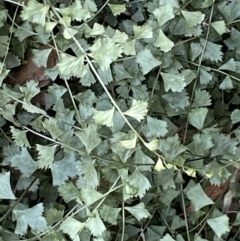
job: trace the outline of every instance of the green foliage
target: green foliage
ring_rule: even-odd
[[[239,125],[240,119],[239,97],[240,87],[240,28],[239,17],[240,7],[238,0],[226,1],[222,0],[188,1],[173,0],[121,1],[81,0],[69,1],[42,1],[30,0],[25,3],[5,0],[0,3],[0,122],[2,151],[0,181],[0,240],[41,240],[45,241],[86,240],[103,241],[120,240],[173,241],[230,240],[234,235],[231,226],[239,226],[239,209],[234,222],[223,211],[223,203],[206,191],[210,183],[216,188],[227,181],[234,187],[236,179],[235,172],[239,169],[240,139]],[[34,70],[30,77],[26,67],[30,58],[36,68],[43,70],[40,75]],[[23,82],[17,74],[19,70],[27,80]],[[238,188],[232,195],[239,199]],[[53,59],[54,65],[49,64]]]

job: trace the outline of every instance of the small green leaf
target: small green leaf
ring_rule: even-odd
[[[93,124],[89,124],[88,127],[84,128],[83,131],[76,131],[75,133],[76,135],[84,145],[86,149],[88,154],[90,154],[94,148],[98,146],[101,142],[101,138],[100,138],[98,133],[97,130],[97,125]]]
[[[71,182],[64,184],[58,187],[58,191],[60,195],[64,200],[64,201],[68,203],[69,202],[73,200],[75,200],[80,196],[80,192],[72,182]]]
[[[80,78],[84,76],[87,72],[86,66],[84,64],[84,55],[81,55],[77,57],[73,56],[71,56],[61,53],[60,56],[60,60],[57,64],[56,67],[57,65],[58,70],[61,75],[67,77],[65,78],[74,77],[72,76]]]
[[[222,235],[228,232],[230,232],[229,223],[229,219],[226,214],[222,216],[211,219],[207,219],[207,222],[208,224],[213,230],[219,239],[220,239]]]
[[[194,207],[195,210],[197,211],[201,209],[203,207],[209,205],[214,204],[214,203],[205,193],[202,188],[200,184],[198,183],[193,187],[189,189],[186,193],[186,194],[188,198],[191,202]]]
[[[134,149],[136,146],[137,140],[137,136],[135,133],[134,136],[132,139],[120,141],[120,143],[123,148],[130,149]]]
[[[42,122],[43,127],[47,130],[48,130],[51,135],[53,139],[56,139],[60,137],[64,133],[63,130],[60,129],[57,123],[57,120],[55,118],[51,117],[48,117],[50,118],[44,120],[44,122]]]
[[[168,38],[166,36],[160,28],[158,36],[154,42],[154,46],[158,47],[164,52],[169,52],[172,48],[174,45],[174,43]]]
[[[10,172],[5,172],[7,173],[1,173],[0,176],[0,199],[8,199],[13,200],[11,199],[16,199],[16,198],[13,193],[11,188],[10,179]]]
[[[173,136],[175,137],[169,137],[166,139],[160,140],[159,150],[165,155],[165,157],[171,161],[180,154],[186,150],[187,150],[187,147],[182,145],[178,138],[178,135]]]
[[[203,12],[197,11],[190,11],[192,12],[182,10],[181,13],[182,11],[183,16],[187,23],[189,27],[193,27],[199,24],[204,20],[205,14],[201,13]]]
[[[109,69],[110,64],[114,61],[119,57],[121,57],[122,49],[119,45],[113,42],[113,40],[107,37],[104,37],[106,38],[96,40],[96,42],[90,47],[91,53],[88,55],[94,58],[98,63],[102,71],[103,70]],[[107,56],[106,54],[107,52]]]
[[[223,70],[236,71],[236,61],[232,58],[229,60],[221,66],[218,68],[221,70]]]
[[[153,31],[151,26],[147,24],[145,24],[141,26],[134,25],[133,27],[134,35],[135,39],[148,38],[152,38],[153,34]]]
[[[205,90],[197,90],[196,89],[194,98],[193,102],[192,107],[198,107],[207,106],[211,105],[211,98],[209,92],[208,92]]]
[[[233,0],[229,2],[220,2],[222,3],[218,4],[218,8],[220,11],[224,16],[227,21],[227,23],[231,23],[232,22],[239,17],[240,8],[238,0]]]
[[[134,206],[130,207],[125,207],[125,211],[126,210],[129,212],[139,221],[144,218],[147,218],[151,216],[147,209],[145,209],[145,207],[144,202],[143,204],[142,202]]]
[[[117,225],[117,220],[119,213],[121,210],[121,208],[114,208],[110,206],[103,204],[102,206],[101,204],[100,211],[100,215],[104,221],[105,221],[111,224],[116,225]]]
[[[37,144],[36,147],[38,148],[36,148],[38,152],[38,158],[39,168],[43,168],[42,169],[46,168],[51,168],[53,163],[54,159],[55,152],[57,145],[49,146],[45,146]]]
[[[18,210],[18,206],[14,209],[13,210],[13,214],[15,215],[17,222],[16,229],[15,227],[15,232],[16,234],[25,235],[27,232],[28,225],[30,227],[33,234],[37,235],[43,232],[47,231],[47,224],[45,219],[42,215],[44,210],[43,204],[39,203],[31,208],[21,209]]]
[[[171,234],[166,233],[168,234],[164,235],[164,237],[159,240],[161,241],[175,241],[175,239],[174,239],[169,235]]]
[[[79,163],[78,161],[77,163],[75,156],[73,152],[71,152],[71,153],[63,157],[61,160],[57,161],[54,162],[51,168],[52,176],[52,181],[54,186],[60,186],[64,184],[69,178],[73,178],[77,176],[80,176],[80,172],[77,166]]]
[[[45,26],[45,22],[46,16],[49,10],[50,6],[51,5],[47,5],[39,3],[35,0],[31,0],[27,2],[27,6],[23,8],[20,15],[22,19],[22,20],[26,20],[31,22],[34,23],[38,24],[42,26]]]
[[[166,22],[173,18],[174,18],[173,7],[169,4],[165,4],[161,6],[153,11],[153,13],[157,20],[159,25],[160,26],[164,25]]]
[[[240,122],[240,110],[239,109],[235,109],[231,114],[231,119],[233,124],[238,123],[236,122]]]
[[[49,226],[57,222],[62,221],[64,213],[64,211],[63,210],[59,210],[52,208],[50,210],[49,208],[46,212],[46,219],[47,223]]]
[[[162,160],[159,158],[158,159],[158,160],[154,168],[156,171],[161,172],[161,171],[166,169],[163,164]]]
[[[157,137],[161,137],[165,136],[168,132],[167,127],[167,122],[165,121],[160,120],[153,118],[149,116],[147,116],[147,127],[146,134],[147,138]]]
[[[32,50],[33,56],[33,58],[32,59],[35,65],[40,68],[41,66],[46,67],[47,67],[47,64],[48,58],[52,50],[53,49],[49,48],[47,49],[41,49],[43,50],[34,49]]]
[[[156,151],[158,148],[159,143],[157,139],[155,137],[154,139],[149,142],[150,143],[144,142],[143,144],[151,151]]]
[[[155,58],[152,54],[150,50],[145,48],[138,53],[136,57],[136,61],[140,66],[144,75],[151,71],[154,68],[160,65],[161,65],[161,61]]]
[[[95,191],[97,190],[86,188],[82,188],[81,193],[82,200],[84,201],[86,205],[91,205],[97,201],[99,201],[101,198],[102,200],[103,194],[100,194],[102,193]]]
[[[11,130],[15,144],[19,146],[23,146],[30,147],[30,145],[27,138],[26,133],[29,131],[22,131],[13,127],[14,126],[9,127],[11,128]]]
[[[91,231],[92,235],[96,236],[97,237],[102,235],[105,230],[106,232],[106,228],[104,224],[99,216],[98,211],[94,212],[94,214],[95,217],[90,217],[88,221],[86,223],[86,227]]]
[[[68,218],[62,222],[59,229],[63,231],[63,233],[65,233],[69,235],[72,240],[75,240],[79,232],[82,231],[85,225],[85,224],[79,221],[74,218],[70,217],[66,217]]]
[[[94,114],[93,117],[95,121],[95,123],[105,125],[109,127],[112,127],[114,125],[113,120],[114,113],[115,107],[114,107],[111,109],[106,111],[102,111],[94,110]]]
[[[160,241],[176,241],[168,234],[167,234],[162,238],[161,237]]]
[[[148,103],[144,101],[138,101],[134,99],[133,99],[131,108],[124,112],[122,113],[125,115],[131,116],[132,117],[138,121],[140,122],[144,117],[147,113],[148,109],[147,110],[148,106]]]
[[[148,191],[151,186],[151,185],[148,179],[136,168],[132,175],[130,176],[129,177],[129,184],[138,190],[136,194],[133,196],[137,196],[137,195],[141,198],[145,196],[147,189]]]
[[[81,1],[80,0],[76,0],[71,6],[65,8],[57,9],[56,10],[60,12],[63,16],[64,17],[68,16],[69,17],[73,20],[81,21],[84,20],[88,20],[86,19],[91,18],[91,15],[88,9],[89,8],[82,7]]]
[[[219,35],[222,35],[227,32],[227,28],[225,22],[223,21],[214,21],[216,22],[211,22],[211,27],[213,27]]]
[[[126,8],[126,5],[124,4],[108,4],[108,5],[110,8],[114,16],[118,15],[124,12],[125,12]]]
[[[183,76],[179,76],[166,73],[161,73],[164,83],[164,88],[167,93],[170,89],[174,92],[181,92],[184,88],[186,85],[185,78]]]
[[[232,89],[234,88],[233,85],[231,78],[229,75],[227,75],[219,86],[219,88],[223,90]]]
[[[202,130],[203,129],[206,116],[207,116],[208,110],[207,108],[194,108],[194,110],[193,108],[189,114],[189,123],[195,127],[199,130]]]

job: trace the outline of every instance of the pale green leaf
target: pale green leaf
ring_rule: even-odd
[[[150,157],[145,154],[144,154],[142,150],[137,150],[134,155],[133,160],[132,158],[132,163],[136,164],[137,166],[138,164],[138,169],[141,171],[151,171],[151,166],[155,164],[155,163]]]
[[[204,124],[208,111],[208,109],[206,108],[194,108],[194,110],[193,108],[189,114],[189,123],[195,127],[199,130],[202,130],[204,126]]]
[[[186,150],[187,150],[187,147],[182,145],[178,138],[178,135],[173,136],[175,137],[169,137],[166,139],[164,139],[160,140],[159,150],[163,153],[165,157],[171,161],[180,154]]]
[[[185,78],[183,76],[179,76],[161,72],[162,77],[164,82],[164,88],[167,93],[170,89],[174,92],[181,92],[184,88],[186,85]]]
[[[9,127],[11,128],[12,135],[14,140],[14,143],[19,146],[23,146],[30,147],[30,145],[27,138],[26,133],[29,131],[22,131],[13,127],[14,126]]]
[[[230,232],[229,221],[229,217],[226,215],[224,215],[222,216],[210,219],[207,219],[207,222],[208,224],[213,230],[219,239],[226,233]]]
[[[72,240],[76,240],[75,239],[78,234],[78,233],[82,231],[85,225],[85,224],[81,222],[76,219],[71,217],[67,217],[67,219],[62,222],[59,229],[63,231],[63,233],[65,233],[69,235]]]
[[[156,9],[153,12],[153,13],[157,20],[159,25],[161,26],[165,24],[168,21],[173,18],[174,18],[173,8],[170,4],[167,4],[160,6]]]
[[[32,28],[32,24],[29,22],[24,22],[20,25],[19,29],[18,27],[14,34],[17,38],[18,36],[19,41],[21,42],[28,37],[37,34],[35,33],[34,32]]]
[[[126,70],[122,64],[119,64],[117,63],[113,65],[113,71],[115,75],[117,81],[123,80],[126,79],[132,78],[134,77],[130,75]]]
[[[148,142],[143,142],[144,145],[151,151],[156,151],[158,148],[159,143],[157,139],[155,137],[154,139],[147,143]]]
[[[192,107],[198,107],[207,106],[211,105],[211,97],[209,93],[205,90],[196,90],[195,93],[192,105]]]
[[[38,158],[39,168],[43,169],[46,168],[51,168],[53,163],[54,159],[55,152],[57,145],[49,146],[45,146],[38,144],[37,143],[36,148],[38,152]]]
[[[229,59],[226,63],[225,63],[221,66],[218,68],[221,70],[223,70],[236,71],[236,60],[235,62],[234,58]]]
[[[151,26],[147,24],[145,24],[141,26],[134,25],[133,27],[134,37],[135,39],[148,38],[152,38],[153,34],[153,31]]]
[[[67,16],[71,18],[73,20],[81,21],[84,20],[88,20],[86,19],[91,18],[91,15],[87,8],[83,8],[80,0],[76,0],[71,6],[65,8],[57,9],[56,10],[60,12],[63,16]]]
[[[100,194],[102,193],[95,191],[97,190],[86,188],[82,188],[81,191],[81,197],[83,201],[84,201],[86,205],[91,205],[97,201],[101,200],[103,196],[103,194]]]
[[[58,191],[60,196],[64,199],[64,201],[68,203],[69,202],[73,200],[75,200],[80,196],[80,192],[72,182],[71,182],[64,184],[58,187]]]
[[[57,65],[58,70],[61,75],[67,77],[65,78],[74,77],[72,76],[80,78],[84,76],[87,72],[86,66],[84,64],[84,55],[81,55],[77,57],[73,56],[71,56],[61,53],[60,56],[60,60],[57,64],[56,67]]]
[[[38,179],[36,180],[34,176],[27,177],[21,176],[18,180],[18,182],[16,188],[18,190],[23,191],[27,189],[30,191],[28,192],[36,192],[39,188],[40,180]],[[29,187],[31,183],[31,187],[29,189]]]
[[[204,133],[200,134],[198,133],[194,135],[193,136],[193,140],[188,146],[189,151],[193,154],[196,155],[204,155],[204,156],[208,155],[212,147],[214,146],[211,135],[207,134],[208,133]]]
[[[83,175],[82,179],[84,180],[84,187],[94,189],[99,185],[99,175],[95,168],[94,164],[94,160],[92,160],[90,156],[86,156],[81,158],[81,162],[78,167]]]
[[[31,0],[27,2],[27,6],[23,8],[20,15],[22,19],[22,20],[26,20],[40,25],[43,26],[45,25],[45,19],[50,7],[50,5],[40,3],[35,0]]]
[[[160,241],[176,241],[168,234],[167,234],[162,238],[161,237]]]
[[[94,114],[93,117],[96,123],[98,124],[105,125],[109,127],[112,127],[114,125],[113,120],[114,113],[115,107],[114,107],[111,109],[106,111],[102,111],[94,110]]]
[[[97,236],[97,237],[102,235],[103,233],[106,229],[105,225],[104,224],[99,216],[98,211],[94,212],[94,214],[95,217],[90,217],[88,221],[87,221],[85,225],[86,225],[87,228],[91,231],[92,235]]]
[[[64,134],[63,130],[60,129],[57,123],[57,120],[55,118],[49,117],[49,118],[44,120],[42,123],[43,127],[47,130],[48,130],[51,135],[53,139],[57,139],[58,138],[62,135]]]
[[[232,0],[227,2],[224,1],[219,4],[218,3],[218,8],[224,16],[226,19],[228,24],[232,22],[239,17],[240,7],[238,0]]]
[[[193,27],[199,24],[204,20],[205,14],[201,13],[203,12],[197,11],[190,11],[192,12],[183,10],[181,12],[189,27]]]
[[[114,61],[119,57],[121,57],[122,49],[119,45],[113,42],[113,40],[107,37],[106,37],[102,39],[99,39],[90,47],[91,53],[88,55],[94,58],[98,63],[101,69],[101,70],[105,70],[109,68],[110,64]]]
[[[116,29],[116,30],[112,38],[112,40],[116,43],[122,43],[122,44],[126,43],[128,39],[128,35],[126,33],[122,32],[120,32],[120,31]]]
[[[222,45],[216,44],[212,42],[208,41],[207,42],[206,47],[204,52],[203,55],[203,60],[209,60],[215,62],[222,61],[223,53],[221,50],[222,49]],[[206,40],[204,39],[200,39],[200,43],[202,47],[203,48],[204,48]]]
[[[138,168],[136,168],[132,175],[128,177],[129,183],[129,184],[138,190],[136,194],[133,196],[139,196],[141,198],[145,196],[146,192],[151,186],[151,185],[148,179],[140,172]]]
[[[162,95],[162,98],[166,100],[169,106],[174,109],[178,110],[179,108],[183,109],[189,106],[190,102],[189,101],[189,97],[187,92],[185,91],[187,90],[184,90],[180,92],[172,92],[170,91],[166,94]]]
[[[46,67],[47,67],[48,58],[52,50],[51,48],[46,48],[48,49],[37,50],[39,49],[34,49],[32,50],[33,56],[32,60],[36,66],[40,68],[41,66]]]
[[[163,164],[162,160],[159,158],[158,159],[158,160],[155,166],[154,167],[155,170],[159,172],[161,172],[161,171],[166,169]]]
[[[133,99],[132,103],[131,108],[124,112],[123,111],[124,115],[126,115],[130,116],[140,122],[140,121],[145,118],[143,117],[147,114],[148,108],[147,110],[148,106],[148,103],[144,101],[138,101],[134,99]]]
[[[138,53],[136,57],[136,61],[140,66],[144,75],[151,71],[154,68],[161,65],[161,61],[153,56],[150,50],[145,48]]]
[[[230,76],[228,75],[227,75],[219,86],[220,89],[224,90],[229,89],[233,89],[234,87]]]
[[[33,207],[21,210],[22,209],[18,210],[17,207],[13,209],[13,214],[15,215],[17,222],[16,229],[15,227],[15,232],[16,234],[25,235],[27,232],[28,225],[31,229],[31,232],[36,235],[37,235],[45,231],[47,231],[47,224],[45,219],[42,215],[44,210],[43,204],[39,203]]]
[[[123,48],[123,53],[126,55],[136,55],[135,44],[136,40],[134,39],[132,40],[121,44],[122,50]]]
[[[144,202],[143,204],[142,202],[134,206],[129,207],[125,207],[125,211],[126,210],[132,214],[138,221],[142,220],[143,218],[147,218],[151,216],[147,209],[145,209],[145,207]]]
[[[17,169],[21,172],[23,176],[28,177],[29,177],[38,169],[38,165],[37,162],[34,161],[28,151],[25,147],[22,147],[20,152],[11,157],[11,166],[16,168]]]
[[[227,32],[227,28],[225,23],[222,19],[222,21],[219,21],[211,22],[211,27],[213,27],[219,35],[222,35]]]
[[[200,184],[198,183],[193,187],[189,189],[186,193],[186,194],[188,198],[191,202],[194,207],[195,211],[197,211],[201,209],[203,207],[209,205],[214,204],[214,203],[205,193],[202,188]]]
[[[167,127],[167,122],[147,116],[147,129],[145,134],[147,138],[157,137],[161,137],[165,136],[168,132]]]
[[[90,36],[103,35],[105,31],[104,26],[97,23],[94,23],[93,27],[91,31]]]
[[[239,109],[235,109],[231,114],[231,119],[233,124],[238,123],[236,122],[240,122],[240,110]]]
[[[49,226],[57,222],[62,221],[64,213],[64,211],[63,210],[59,210],[52,208],[50,210],[49,208],[46,212],[46,219],[47,223]]]
[[[31,99],[35,96],[40,92],[40,87],[39,89],[37,81],[31,80],[32,81],[28,81],[25,86],[20,86],[20,89],[24,96],[23,103],[23,108],[29,112],[32,113],[46,114],[47,113],[43,110],[31,104]]]
[[[126,5],[124,4],[108,4],[108,5],[110,8],[114,16],[118,15],[124,12],[125,12],[126,8]]]
[[[11,188],[10,179],[10,172],[5,172],[7,173],[1,173],[0,176],[0,199],[10,199],[8,200],[16,199],[16,198],[13,193]]]
[[[103,204],[102,206],[101,204],[100,211],[100,215],[103,220],[111,224],[116,225],[117,225],[117,220],[119,213],[121,210],[121,208],[114,208],[110,206]]]
[[[88,87],[95,83],[96,81],[95,77],[94,76],[89,68],[89,66],[88,65],[84,66],[86,67],[87,72],[81,79],[80,77],[80,82],[83,86],[87,86]]]
[[[219,133],[215,133],[217,134],[212,134],[212,138],[213,138],[214,145],[211,151],[211,155],[212,157],[222,155],[235,155],[237,147],[236,147],[238,143],[235,139],[232,138],[228,135],[221,134]]]
[[[167,52],[171,50],[174,45],[174,43],[168,38],[166,36],[160,28],[158,35],[158,36],[155,40],[153,44],[155,45],[153,46],[159,47],[163,52]]]
[[[93,124],[89,124],[87,128],[86,126],[83,130],[84,131],[76,131],[75,133],[76,135],[84,145],[86,149],[88,154],[90,154],[94,148],[100,144],[101,143],[101,139],[97,131],[97,125]]]
[[[135,133],[134,136],[132,139],[120,141],[121,146],[124,148],[128,149],[132,149],[136,147],[137,140],[137,136]]]
[[[80,172],[77,166],[78,166],[79,163],[76,159],[73,152],[65,156],[60,160],[53,163],[51,168],[52,176],[52,182],[54,186],[60,186],[66,182],[69,178],[73,178],[77,176],[80,176]]]
[[[205,67],[201,68],[200,73],[200,83],[203,85],[205,85],[209,83],[212,79],[213,78],[210,71],[212,69],[208,68],[203,68]]]
[[[6,20],[7,19],[6,10],[4,9],[5,10],[0,10],[0,28],[3,27]]]

